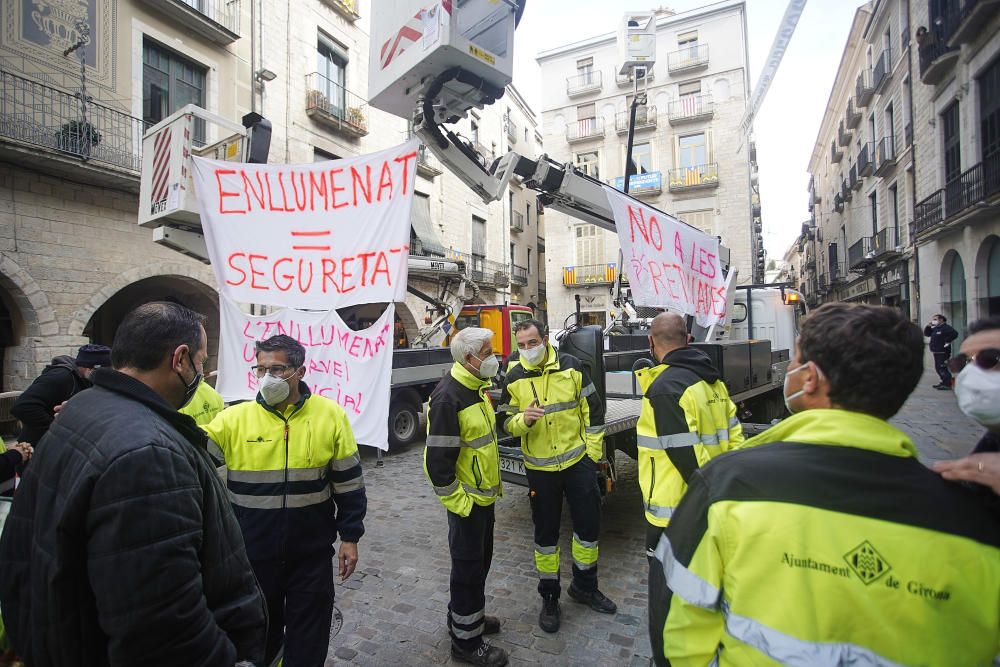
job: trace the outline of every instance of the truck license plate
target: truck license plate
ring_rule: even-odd
[[[523,461],[517,459],[504,456],[500,456],[500,465],[501,471],[504,471],[525,476],[526,476],[526,473]]]

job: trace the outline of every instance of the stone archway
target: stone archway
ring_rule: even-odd
[[[74,341],[68,339],[64,341],[59,338],[60,328],[54,310],[50,305],[46,295],[27,271],[8,255],[0,253],[0,300],[9,317],[8,338],[4,341],[2,377],[0,387],[4,391],[25,389],[41,371],[52,355],[66,353],[73,345]]]
[[[978,307],[978,318],[986,317],[1000,314],[1000,238],[996,235],[991,235],[984,239],[978,251],[976,259],[975,271]]]

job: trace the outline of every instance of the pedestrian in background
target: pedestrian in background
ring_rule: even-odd
[[[204,317],[174,303],[146,303],[127,315],[117,329],[111,368],[99,368],[91,375],[95,386],[66,404],[38,447],[17,491],[0,543],[0,603],[6,627],[17,654],[33,667],[144,665],[229,666],[241,660],[261,662],[266,621],[263,601],[249,563],[229,499],[208,457],[205,436],[190,417],[178,413],[196,391],[207,352]]]
[[[92,385],[90,378],[93,369],[111,366],[111,349],[103,345],[87,344],[80,347],[75,358],[65,355],[57,356],[16,400],[11,408],[11,414],[19,419],[23,426],[17,441],[37,445],[54,420],[56,408],[73,396]]]
[[[339,572],[342,582],[351,576],[358,562],[358,542],[363,535],[367,501],[360,455],[344,408],[329,398],[312,394],[303,379],[305,372],[305,348],[288,335],[277,335],[256,343],[256,364],[252,368],[260,387],[255,400],[228,407],[204,428],[221,452],[227,467],[227,483],[255,575],[263,590],[268,610],[266,662],[274,660],[284,642],[283,667],[311,667],[324,664],[328,651],[335,592],[333,573],[334,543],[340,535]]]
[[[500,619],[485,614],[485,583],[492,562],[494,526],[494,502],[502,494],[494,410],[487,392],[499,366],[492,347],[493,331],[473,327],[460,330],[451,340],[450,348],[454,363],[449,373],[437,384],[429,399],[427,434],[424,456],[424,470],[436,495],[447,510],[449,551],[451,559],[450,592],[447,623],[451,640],[451,654],[454,659],[470,664],[497,667],[508,664],[507,651],[487,643],[483,636],[500,632]]]
[[[839,303],[824,304],[805,319],[783,391],[792,416],[745,443],[745,448],[718,458],[693,474],[689,488],[660,540],[650,574],[649,610],[651,642],[657,664],[738,666],[764,664],[824,666],[856,665],[991,665],[1000,642],[1000,519],[973,490],[943,480],[920,463],[910,437],[888,423],[920,381],[925,350],[919,329],[896,308]]]
[[[528,319],[514,326],[519,355],[509,361],[501,402],[501,411],[508,414],[503,426],[510,434],[519,437],[526,470],[534,529],[534,556],[542,605],[538,622],[542,630],[551,633],[558,631],[561,623],[560,546],[561,515],[564,497],[569,506],[572,525],[572,579],[568,589],[569,597],[599,613],[614,614],[618,607],[598,589],[598,567],[601,497],[597,476],[597,465],[603,457],[603,426],[591,424],[591,416],[602,412],[602,402],[581,360],[569,354],[557,352],[549,343],[546,328],[539,320]]]
[[[955,392],[959,407],[964,413],[987,429],[971,455],[959,460],[935,463],[934,468],[946,479],[973,482],[989,488],[996,494],[1000,496],[1000,317],[996,316],[977,321],[969,326],[969,335],[962,343],[959,354],[949,361],[949,370],[955,374]]]
[[[936,314],[925,328],[923,335],[929,339],[929,348],[933,356],[936,371],[941,381],[933,387],[940,390],[951,390],[953,377],[948,368],[947,362],[951,356],[951,343],[957,338],[958,334],[954,328],[947,324],[947,319],[944,315]]]

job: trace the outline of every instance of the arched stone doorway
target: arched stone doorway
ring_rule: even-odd
[[[0,391],[22,390],[28,387],[52,356],[70,353],[73,344],[55,349],[45,344],[46,337],[59,335],[58,322],[45,294],[29,274],[6,254],[0,257],[0,352],[4,367],[0,376]],[[77,344],[85,342],[82,338]]]
[[[950,250],[945,256],[942,266],[942,310],[951,325],[958,333],[958,337],[951,347],[956,351],[960,346],[963,339],[968,322],[967,297],[965,269],[960,255],[955,250]]]
[[[979,317],[983,317],[1000,315],[1000,237],[992,235],[985,239],[980,248],[977,259],[976,272],[978,286],[979,308]]]
[[[118,327],[125,316],[131,311],[142,304],[157,301],[168,301],[178,303],[205,316],[209,358],[206,367],[214,371],[217,356],[219,340],[219,313],[218,294],[213,287],[192,277],[176,275],[160,275],[140,279],[121,288],[96,308],[83,326],[82,333],[96,343],[111,346]]]

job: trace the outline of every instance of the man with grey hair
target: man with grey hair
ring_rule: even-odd
[[[453,659],[471,664],[498,667],[508,663],[507,651],[483,641],[483,635],[499,632],[500,624],[496,617],[485,615],[485,584],[493,553],[494,507],[495,499],[502,494],[494,410],[487,392],[500,366],[492,348],[493,331],[481,328],[469,328],[458,331],[450,346],[454,362],[451,371],[439,383],[430,396],[424,466],[425,472],[435,493],[447,510],[451,565],[448,623]]]

